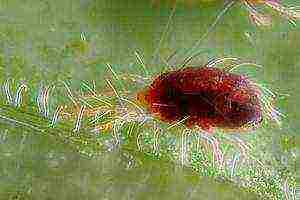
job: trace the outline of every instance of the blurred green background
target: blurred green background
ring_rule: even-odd
[[[119,72],[145,75],[135,56],[135,51],[140,52],[151,77],[166,69],[165,60],[176,51],[178,52],[170,61],[170,65],[177,66],[185,59],[185,54],[205,33],[223,7],[223,1],[201,1],[190,7],[179,2],[173,15],[172,7],[163,2],[157,7],[151,6],[151,0],[62,0],[58,1],[38,0],[0,0],[0,77],[2,84],[9,76],[17,81],[25,80],[32,90],[36,90],[39,83],[49,84],[61,80],[69,80],[72,89],[78,88],[82,80],[95,80],[98,87],[104,85],[103,78],[111,74],[104,64],[109,63]],[[184,169],[171,164],[145,160],[136,166],[130,167],[131,159],[124,151],[110,153],[91,159],[83,156],[58,139],[0,122],[0,199],[156,199],[258,199],[257,195],[235,187],[229,183],[195,175],[190,169]],[[241,58],[246,62],[253,62],[265,66],[255,74],[255,79],[268,84],[274,91],[290,95],[279,99],[278,103],[283,113],[287,115],[282,128],[270,133],[270,144],[274,146],[274,152],[279,156],[288,150],[299,159],[300,138],[298,132],[300,128],[300,86],[300,28],[293,26],[274,14],[274,25],[269,28],[257,28],[248,21],[246,9],[237,4],[225,15],[216,27],[203,41],[198,49],[209,51],[192,60],[191,65],[201,65],[214,57],[231,56]],[[290,0],[283,3],[295,5],[296,1]],[[299,182],[299,170],[294,173]],[[251,73],[248,67],[245,71]]]

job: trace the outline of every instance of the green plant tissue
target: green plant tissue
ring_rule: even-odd
[[[212,0],[169,1],[145,0],[64,0],[57,1],[43,0],[0,0],[0,82],[1,86],[0,105],[0,200],[50,200],[54,199],[125,200],[188,200],[204,199],[215,200],[296,199],[299,194],[300,171],[298,166],[300,151],[300,88],[300,36],[299,21],[289,22],[284,11],[261,6],[257,10],[272,17],[271,26],[257,26],[248,18],[249,10],[242,0],[235,0],[231,7],[226,7],[230,1]],[[139,116],[141,108],[136,102],[137,93],[147,87],[155,77],[161,73],[187,65],[200,67],[217,58],[237,58],[244,64],[234,69],[235,73],[244,74],[261,86],[269,96],[265,102],[275,104],[282,117],[279,121],[264,119],[260,127],[253,131],[233,133],[216,129],[209,138],[193,129],[188,129],[182,124],[167,124],[147,114],[145,119]],[[282,6],[300,6],[299,2],[291,0],[281,0]],[[222,152],[223,158],[215,158],[217,150]],[[65,117],[54,116],[63,112]],[[273,4],[279,1],[268,0]]]

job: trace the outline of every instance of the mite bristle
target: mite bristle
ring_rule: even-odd
[[[266,0],[265,3],[268,6],[276,11],[284,17],[288,19],[293,25],[295,25],[297,24],[293,21],[295,20],[299,20],[300,18],[300,13],[299,11],[294,9],[295,8],[288,8],[282,5],[278,2],[270,0]]]
[[[41,114],[45,113],[43,111],[43,106],[41,105],[42,103],[42,98],[44,91],[44,87],[45,86],[41,85],[38,91],[38,94],[36,98],[36,101],[38,108],[39,113]]]
[[[114,106],[111,104],[111,103],[99,98],[98,96],[91,96],[91,98],[99,102],[104,104],[110,108]]]
[[[69,87],[66,82],[62,81],[61,82],[65,88],[67,92],[69,99],[71,100],[75,107],[79,107],[78,103],[76,102],[75,98],[72,93],[70,88]]]
[[[48,99],[49,91],[47,87],[45,87],[40,98],[42,110],[42,115],[45,117],[49,116],[48,115]]]
[[[222,17],[226,14],[228,10],[234,6],[237,1],[233,0],[228,2],[227,2],[222,9],[218,14],[213,22],[209,27],[206,32],[202,35],[190,49],[186,54],[187,56],[184,57],[187,58],[182,62],[185,63],[186,63],[186,59],[191,59],[190,58],[191,52],[195,52],[193,51],[198,48],[206,37],[214,30],[217,24],[221,21]]]
[[[272,24],[271,17],[266,15],[261,14],[257,12],[253,12],[249,14],[249,17],[250,19],[255,25],[260,26],[270,26]]]
[[[78,132],[80,129],[83,117],[84,111],[86,107],[87,106],[83,105],[80,107],[80,109],[77,115],[75,126],[73,130],[73,132]]]
[[[146,66],[144,61],[142,57],[138,51],[135,51],[134,53],[138,61],[142,67],[146,77],[150,76],[149,75],[149,73]]]
[[[44,117],[48,117],[49,115],[49,97],[51,90],[52,90],[56,87],[54,86],[55,85],[46,87],[42,85],[41,85],[39,90],[38,93],[36,100],[38,107],[39,113],[43,115]]]
[[[252,22],[258,26],[270,26],[272,23],[271,17],[269,16],[264,15],[258,12],[256,8],[251,4],[247,1],[244,1],[244,4],[249,13],[249,17]]]
[[[83,98],[80,98],[79,96],[78,100],[80,103],[84,105],[90,109],[93,109],[95,107],[89,103],[88,102],[88,101]]]
[[[248,158],[248,154],[250,150],[247,146],[244,141],[240,140],[237,140],[237,138],[226,137],[227,141],[228,139],[230,143],[238,149],[238,152],[236,156],[238,156],[238,161],[239,159],[241,166]],[[236,164],[237,166],[236,162],[234,167],[236,168]],[[232,175],[232,172],[231,173]]]
[[[87,83],[83,82],[82,83],[83,86],[87,89],[88,89],[88,90],[92,95],[93,96],[97,96],[97,94],[95,90],[95,85],[93,80],[93,88],[90,87]]]
[[[11,105],[13,105],[13,101],[12,94],[9,81],[11,80],[8,80],[10,79],[6,80],[3,86],[3,91],[5,95],[7,102]]]
[[[125,87],[122,81],[118,75],[113,69],[110,63],[107,63],[106,65],[108,69],[109,69],[113,76],[116,81],[118,81],[118,82],[121,87],[122,91],[125,91]]]
[[[185,129],[185,131],[184,129],[181,135],[181,165],[183,166],[187,164],[188,163],[187,154],[187,136],[190,132],[190,130],[189,129]]]
[[[136,142],[137,148],[140,152],[142,149],[140,142],[140,138],[142,134],[141,133],[137,133]]]
[[[227,61],[230,61],[234,63],[235,63],[240,59],[233,57],[223,57],[225,58],[221,58],[213,59],[209,61],[208,62],[206,65],[206,67],[217,67],[215,66],[219,64],[223,64]]]
[[[109,79],[106,79],[106,81],[109,86],[113,91],[116,97],[120,100],[120,98],[119,94]]]
[[[276,94],[267,87],[261,84],[255,84],[258,86],[262,89],[262,92],[266,94],[266,96],[271,98],[275,98],[278,96]]]
[[[136,84],[136,86],[143,86],[147,85],[148,81],[149,83],[150,78],[145,77],[135,74],[131,73],[127,74],[128,73],[121,73],[123,74],[119,74],[119,77],[123,80],[121,81],[126,81],[126,83],[129,87],[129,85],[132,86],[132,83]],[[125,93],[129,91],[124,91],[124,93]]]
[[[156,48],[153,52],[152,59],[154,61],[157,55],[158,55],[161,48],[161,46],[167,35],[169,31],[170,25],[175,14],[176,8],[177,8],[176,4],[176,0],[175,0],[175,4],[172,9],[168,18],[167,24],[165,26],[160,38],[159,37],[159,41],[158,44]],[[147,76],[148,76],[148,74],[147,70],[145,71]]]
[[[55,89],[55,85],[47,87],[45,92],[44,95],[43,99],[44,115],[46,117],[48,117],[49,113],[49,102],[50,92]]]
[[[274,108],[273,108],[269,110],[269,118],[277,123],[280,128],[282,124],[281,117],[284,116],[284,115],[279,112],[279,111]]]
[[[211,143],[212,149],[212,158],[213,166],[215,166],[215,160],[216,162],[216,159],[219,164],[219,159],[218,161],[219,156],[217,155],[218,153],[216,150],[215,144],[211,137],[206,133],[202,131],[198,133],[201,137],[202,138],[206,140],[210,145]]]
[[[223,154],[221,150],[220,151],[220,146],[219,142],[215,137],[211,135],[211,136],[208,137],[212,147],[213,153],[213,159],[217,162],[218,166],[222,168],[224,160],[223,159]]]
[[[113,91],[119,102],[122,108],[123,106],[124,108],[123,100],[122,102],[121,97],[118,92],[113,85],[110,80],[106,79],[106,81],[109,86]]]
[[[284,114],[280,112],[278,108],[275,107],[274,103],[276,99],[278,96],[278,94],[276,94],[268,88],[262,85],[258,84],[256,84],[261,90],[262,91],[262,95],[260,99],[264,114],[266,115],[269,120],[274,121],[278,124],[279,127],[281,127],[282,123],[281,119],[286,117]]]
[[[264,108],[265,112],[269,119],[275,121],[280,127],[281,125],[281,118],[285,117],[285,115],[280,112],[280,111],[275,108],[271,102],[271,100],[263,98],[261,100],[263,103]]]
[[[201,148],[200,150],[201,144],[201,137],[199,133],[197,132],[193,133],[195,134],[197,140],[196,147],[196,152],[201,152]]]
[[[119,132],[120,128],[124,125],[124,121],[121,121],[115,120],[113,124],[113,127],[112,134],[115,141],[115,147],[118,147],[119,146],[121,141],[120,140]]]
[[[240,156],[239,155],[238,153],[237,153],[233,155],[232,163],[231,164],[230,175],[231,179],[234,175],[234,170],[236,169],[237,165],[237,161],[238,161]]]
[[[238,137],[234,135],[230,136],[224,136],[224,138],[234,145],[238,150],[238,152],[242,155],[239,157],[239,161],[240,159],[242,164],[248,157],[248,154],[251,150],[252,148],[250,144],[245,143],[245,141],[244,141]]]
[[[166,130],[169,130],[183,123],[188,119],[191,117],[189,116],[187,116],[177,122],[169,126]]]
[[[153,153],[156,154],[159,152],[159,141],[160,131],[157,127],[154,132],[154,138],[153,149]]]
[[[235,64],[237,65],[234,64],[230,66],[229,65],[229,69],[227,68],[229,72],[232,72],[236,69],[240,67],[245,65],[249,66],[253,66],[259,68],[263,68],[263,66],[255,63],[251,63],[245,62],[246,63]]]
[[[300,20],[300,11],[298,10],[294,7],[289,8],[284,6],[285,5],[281,5],[279,1],[271,0],[264,0],[259,3],[261,3],[269,7],[279,14],[285,18],[294,26],[296,26],[296,20]],[[254,5],[248,1],[247,0],[243,0],[243,2],[250,14],[249,15],[250,18],[253,23],[259,26],[269,26],[272,24],[271,17],[266,15],[264,15],[258,12]]]
[[[25,93],[27,89],[27,85],[26,85],[23,83],[21,83],[18,87],[16,93],[14,101],[14,105],[17,109],[18,108],[21,106],[22,102],[22,94],[24,91]]]
[[[123,97],[120,97],[121,100],[126,102],[127,103],[131,104],[132,105],[137,109],[140,114],[144,114],[144,110],[142,108],[132,101]]]
[[[59,117],[61,114],[63,110],[63,106],[58,106],[55,111],[52,118],[50,126],[53,127],[56,125],[59,119]]]
[[[98,111],[94,116],[94,119],[89,123],[94,124],[96,124],[98,121],[99,120],[106,115],[112,112],[112,110],[107,110],[107,111],[103,113],[102,113],[100,116]]]
[[[282,186],[282,190],[284,191],[285,199],[289,199],[287,200],[291,199],[289,190],[288,186],[287,181],[285,181]]]

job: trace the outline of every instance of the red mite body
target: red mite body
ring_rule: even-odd
[[[149,112],[163,121],[171,123],[183,120],[187,127],[198,126],[205,131],[212,132],[213,128],[229,129],[240,130],[259,125],[262,119],[262,107],[260,101],[261,94],[259,88],[252,83],[247,77],[227,72],[217,68],[209,67],[190,67],[175,71],[167,72],[160,75],[155,79],[148,88],[138,94],[138,101],[143,104],[148,108]]]

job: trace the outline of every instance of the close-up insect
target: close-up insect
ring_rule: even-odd
[[[122,1],[116,0],[90,1],[62,0],[61,3],[44,1],[40,3],[3,1],[0,30],[1,39],[0,52],[0,174],[0,197],[6,199],[128,199],[192,199],[296,199],[297,193],[296,186],[298,170],[295,163],[299,160],[298,141],[298,77],[299,55],[297,38],[299,31],[296,26],[299,15],[296,7],[288,8],[291,2],[272,0],[246,0],[224,1],[210,0]],[[246,21],[245,13],[255,25],[266,25],[277,24],[269,29],[261,29]],[[288,26],[286,21],[281,22],[275,18],[278,13],[295,26]]]
[[[245,77],[226,72],[220,69],[206,66],[204,67],[184,68],[177,71],[167,72],[161,75],[154,80],[150,87],[146,89],[138,95],[138,99],[149,107],[150,112],[158,116],[164,121],[171,122],[183,120],[185,118],[185,124],[189,127],[196,125],[200,127],[205,131],[212,132],[214,127],[229,129],[241,129],[251,125],[256,126],[262,121],[262,107],[259,101],[261,97],[260,90],[249,80]]]

